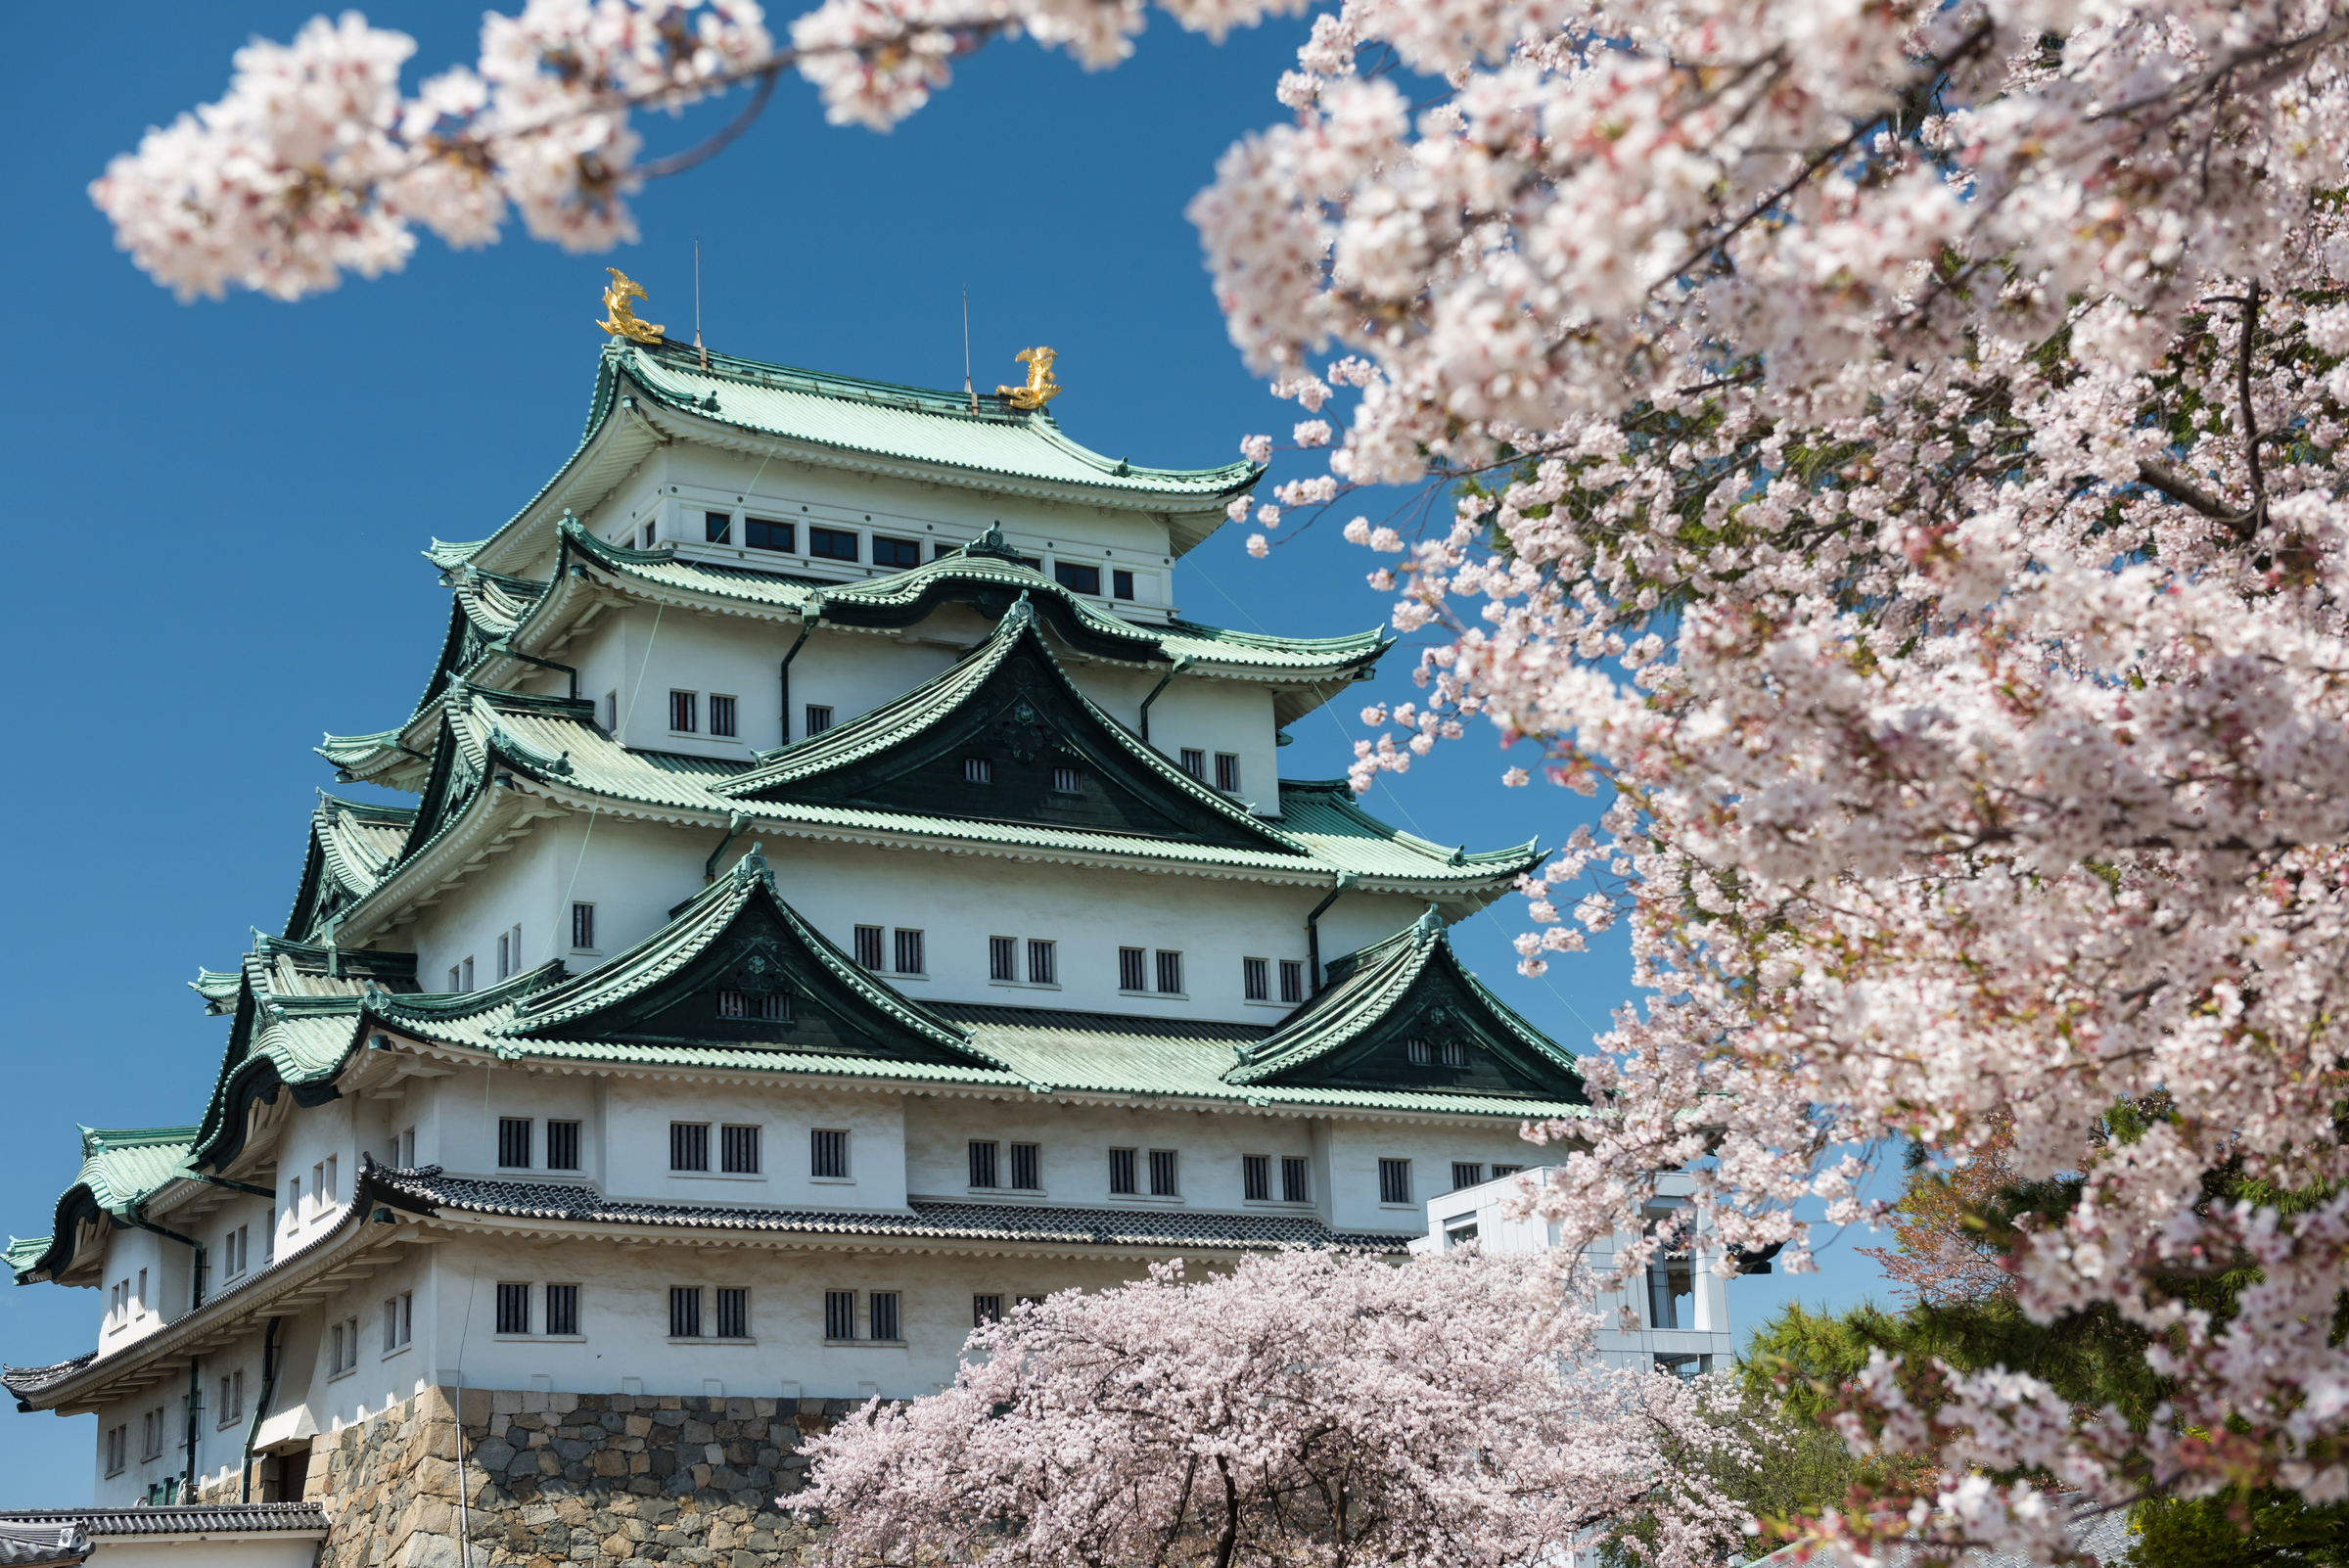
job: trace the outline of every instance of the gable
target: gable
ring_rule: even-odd
[[[1478,1093],[1580,1103],[1586,1098],[1578,1075],[1529,1049],[1515,1032],[1501,1027],[1482,1000],[1446,966],[1431,964],[1400,1002],[1347,1043],[1270,1080],[1294,1085]]]

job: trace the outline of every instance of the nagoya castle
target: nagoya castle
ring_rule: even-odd
[[[970,1328],[1048,1292],[1112,1286],[1171,1258],[1208,1268],[1254,1249],[1324,1248],[1400,1258],[1428,1228],[1428,1200],[1519,1169],[1522,1122],[1584,1109],[1576,1063],[1465,970],[1447,929],[1505,892],[1542,851],[1431,844],[1365,814],[1342,782],[1281,777],[1285,729],[1374,674],[1382,635],[1269,636],[1202,625],[1177,612],[1174,575],[1262,468],[1159,469],[1093,453],[1061,431],[1051,351],[1033,350],[1026,384],[986,396],[899,387],[709,353],[634,319],[619,299],[595,371],[584,437],[540,490],[484,538],[424,552],[451,596],[445,639],[412,651],[422,694],[410,714],[334,714],[309,821],[286,824],[290,911],[238,961],[192,983],[227,1035],[217,1077],[179,1128],[82,1130],[78,1176],[7,1253],[18,1281],[92,1289],[91,1349],[64,1362],[4,1373],[23,1409],[96,1415],[95,1503],[209,1509],[271,1562],[777,1561],[800,1537],[772,1500],[804,1475],[800,1441],[865,1399],[917,1397],[951,1381]]]

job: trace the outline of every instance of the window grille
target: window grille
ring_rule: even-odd
[[[706,542],[730,543],[731,533],[731,514],[719,512],[705,512]]]
[[[1429,1041],[1422,1038],[1411,1038],[1405,1041],[1407,1058],[1413,1066],[1439,1066],[1456,1069],[1465,1065],[1465,1047],[1459,1040]]]
[[[853,943],[855,962],[870,971],[880,971],[884,966],[884,927],[859,925],[854,928]]]
[[[496,1333],[504,1335],[528,1335],[530,1331],[530,1286],[525,1282],[499,1282],[496,1287]]]
[[[1268,1156],[1249,1155],[1243,1157],[1243,1196],[1246,1201],[1268,1201],[1270,1197],[1270,1160]]]
[[[1002,1297],[998,1295],[973,1295],[973,1328],[983,1328],[1002,1318]]]
[[[673,732],[694,733],[698,727],[698,694],[694,692],[671,690],[669,694],[670,714],[669,729]]]
[[[749,517],[746,521],[746,546],[788,553],[796,551],[796,525],[789,522],[776,522]]]
[[[532,1121],[522,1118],[500,1118],[498,1132],[498,1164],[502,1169],[529,1169],[531,1164]]]
[[[572,945],[575,950],[593,950],[596,945],[595,904],[588,902],[575,902],[572,906]]]
[[[715,1337],[722,1339],[746,1339],[750,1337],[748,1302],[749,1292],[747,1288],[723,1287],[716,1291]]]
[[[1040,1144],[1014,1142],[1010,1150],[1011,1185],[1015,1190],[1040,1190]]]
[[[1281,1162],[1282,1185],[1282,1198],[1284,1202],[1299,1203],[1310,1201],[1307,1159],[1300,1157],[1284,1157]]]
[[[1135,598],[1133,574],[1128,571],[1116,570],[1112,574],[1113,597],[1129,601]]]
[[[859,559],[858,536],[854,530],[810,527],[808,554],[815,557],[854,562]]]
[[[1147,990],[1145,950],[1137,947],[1120,947],[1119,952],[1119,981],[1121,991],[1141,992]]]
[[[918,975],[926,973],[923,931],[898,929],[893,933],[897,973]]]
[[[990,948],[990,978],[993,981],[1016,981],[1016,940],[1008,937],[990,937],[989,941]]]
[[[1077,593],[1099,597],[1101,590],[1101,570],[1097,567],[1057,560],[1055,564],[1055,576],[1059,583]]]
[[[1245,1000],[1269,1000],[1269,965],[1267,960],[1261,958],[1243,958],[1243,988]]]
[[[546,1330],[549,1335],[575,1337],[579,1335],[578,1299],[580,1287],[576,1284],[550,1284],[546,1286]]]
[[[1284,960],[1279,962],[1280,1000],[1284,1003],[1295,1004],[1304,1000],[1304,965],[1300,961]]]
[[[872,557],[874,565],[901,568],[909,568],[920,564],[920,541],[875,535],[872,541]]]
[[[1117,1195],[1134,1195],[1138,1193],[1136,1175],[1136,1151],[1129,1148],[1112,1148],[1109,1152],[1110,1192]]]
[[[820,734],[834,726],[834,708],[828,705],[807,705],[805,710],[805,735],[810,738]]]
[[[855,1339],[855,1294],[852,1291],[826,1291],[825,1296],[825,1319],[824,1338],[829,1341],[852,1341]]]
[[[1052,792],[1063,794],[1081,794],[1082,786],[1082,771],[1075,766],[1055,765],[1052,774]]]
[[[1176,1150],[1151,1150],[1149,1156],[1150,1189],[1152,1196],[1175,1196],[1178,1191],[1176,1178],[1177,1165]]]
[[[737,733],[737,699],[729,695],[711,694],[709,703],[710,734],[718,737],[735,737]]]
[[[894,1341],[901,1338],[899,1316],[899,1292],[871,1292],[869,1299],[869,1308],[872,1339],[880,1341]]]
[[[963,759],[963,774],[965,782],[983,785],[991,783],[991,759],[974,757]]]
[[[670,1125],[670,1168],[672,1172],[705,1173],[709,1171],[709,1140],[710,1125],[679,1122]]]
[[[1056,944],[1047,940],[1030,940],[1028,944],[1028,966],[1030,983],[1039,985],[1056,985]]]
[[[677,1339],[697,1339],[702,1337],[702,1290],[698,1286],[670,1287],[669,1294],[669,1337]]]
[[[1491,1167],[1491,1174],[1493,1178],[1497,1179],[1518,1175],[1523,1169],[1521,1165],[1505,1164],[1496,1164]]]
[[[1182,954],[1176,951],[1159,950],[1156,954],[1157,990],[1161,992],[1177,994],[1183,992]]]
[[[1482,1164],[1474,1162],[1453,1162],[1451,1166],[1452,1188],[1458,1190],[1479,1185],[1484,1179]]]
[[[1201,750],[1184,748],[1180,752],[1180,766],[1183,771],[1198,779],[1204,780],[1206,773],[1205,752]]]
[[[575,1120],[549,1120],[546,1125],[546,1168],[550,1170],[576,1171],[580,1169],[580,1139],[581,1124]]]
[[[1410,1165],[1409,1160],[1381,1158],[1379,1162],[1380,1200],[1382,1204],[1403,1205],[1411,1203]]]
[[[1218,753],[1216,757],[1216,786],[1221,791],[1236,794],[1240,789],[1240,767],[1238,755]]]
[[[720,1018],[739,1019],[748,1017],[750,1004],[747,993],[734,990],[721,990],[717,994],[717,1014]]]
[[[721,1128],[720,1169],[723,1174],[755,1175],[760,1171],[760,1128],[755,1125],[729,1125]]]
[[[998,1184],[997,1159],[998,1144],[992,1141],[974,1141],[968,1143],[968,1163],[969,1186],[976,1188],[995,1188]]]
[[[849,1177],[849,1134],[846,1130],[812,1130],[811,1134],[811,1176],[824,1178],[843,1179]]]

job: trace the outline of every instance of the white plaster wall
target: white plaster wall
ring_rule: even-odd
[[[587,972],[667,925],[672,908],[704,888],[703,867],[725,835],[720,828],[697,830],[642,822],[609,814],[540,822],[530,837],[551,856],[541,926],[553,939],[543,951],[525,935],[534,962],[558,956],[574,974]],[[596,948],[587,951],[572,946],[572,903],[593,903]],[[749,845],[747,834],[729,851],[729,861]]]
[[[111,1229],[92,1312],[99,1321],[97,1345],[101,1358],[115,1355],[153,1334],[189,1310],[190,1251],[185,1245],[144,1229],[115,1224]],[[118,1311],[111,1306],[116,1286],[128,1284],[125,1303]],[[142,1272],[145,1276],[144,1297],[139,1296]]]
[[[496,985],[498,938],[521,925],[523,950],[515,966],[516,973],[535,966],[569,945],[568,909],[556,919],[558,877],[569,868],[560,852],[566,824],[543,823],[497,848],[455,888],[445,891],[438,901],[420,910],[412,922],[377,933],[371,945],[386,950],[413,950],[418,956],[418,985],[425,992],[450,991],[449,969],[474,959],[474,990]]]
[[[89,1562],[101,1568],[311,1568],[318,1558],[320,1538],[296,1536],[291,1539],[269,1538],[199,1541],[180,1539],[158,1540],[136,1537],[95,1539]]]
[[[1328,1183],[1331,1222],[1340,1229],[1419,1230],[1423,1228],[1427,1200],[1451,1190],[1452,1162],[1502,1163],[1523,1167],[1535,1163],[1536,1149],[1518,1136],[1515,1122],[1475,1123],[1464,1120],[1455,1126],[1333,1120],[1328,1125]],[[1412,1202],[1390,1206],[1380,1201],[1379,1160],[1400,1158],[1412,1162]]]

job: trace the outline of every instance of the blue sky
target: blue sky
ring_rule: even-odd
[[[18,587],[0,632],[22,700],[0,790],[1,920],[21,983],[0,1027],[12,1114],[0,1156],[0,1226],[38,1232],[78,1161],[74,1128],[185,1124],[199,1116],[225,1038],[184,985],[199,965],[225,967],[291,903],[312,797],[333,775],[309,750],[323,732],[374,731],[407,715],[438,649],[447,599],[418,552],[430,537],[480,538],[515,510],[570,453],[587,409],[604,264],[620,264],[651,290],[647,320],[690,324],[693,239],[703,242],[703,329],[712,346],[756,358],[944,388],[960,384],[960,293],[967,285],[976,380],[1016,380],[1019,347],[1058,347],[1062,428],[1094,449],[1165,466],[1224,463],[1248,430],[1284,432],[1299,414],[1244,372],[1217,314],[1183,208],[1230,141],[1282,115],[1269,90],[1306,29],[1293,22],[1210,46],[1155,17],[1135,62],[1100,74],[1026,44],[998,44],[959,67],[956,85],[891,136],[827,126],[805,85],[786,80],[760,124],[725,155],[640,197],[642,243],[610,256],[572,256],[514,233],[484,253],[451,254],[428,237],[405,272],[290,306],[250,296],[181,306],[116,254],[84,187],[148,126],[222,92],[232,50],[252,35],[288,39],[314,7],[245,0],[233,5],[121,4],[105,10],[106,48],[91,50],[92,12],[34,7],[14,23],[22,58],[40,63],[0,105],[0,137],[21,152],[0,259],[21,372],[0,391]],[[1230,529],[1187,558],[1177,583],[1187,616],[1245,628],[1321,635],[1381,623],[1387,606],[1362,583],[1369,557],[1336,540],[1334,519],[1258,564]],[[1370,807],[1431,838],[1477,847],[1563,838],[1592,807],[1562,791],[1501,789],[1501,757],[1479,735],[1379,785]],[[1580,1050],[1628,992],[1628,962],[1619,942],[1529,983],[1512,973],[1513,899],[1455,934],[1479,973],[1560,1040]],[[0,1413],[0,1506],[69,1505],[89,1499],[94,1419]],[[94,1292],[0,1286],[0,1359],[39,1364],[88,1349],[101,1306]],[[1876,1273],[1849,1236],[1826,1246],[1820,1275],[1739,1280],[1731,1310],[1749,1324],[1785,1300],[1855,1302]],[[378,5],[369,20],[418,38],[410,78],[476,54],[478,3]],[[1342,774],[1359,719],[1340,709],[1300,723],[1283,771],[1304,778]],[[678,123],[645,120],[650,157],[688,144],[724,105]],[[1407,695],[1408,656],[1392,659],[1382,694]]]

